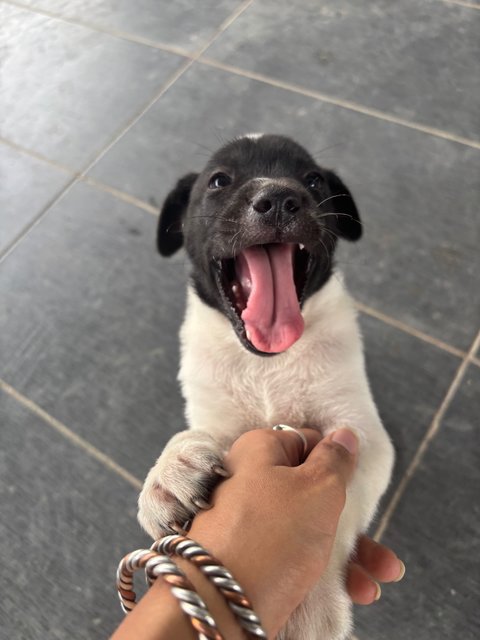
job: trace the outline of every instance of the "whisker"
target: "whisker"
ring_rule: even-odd
[[[361,226],[363,226],[363,222],[350,214],[348,214],[344,212],[328,212],[316,217],[318,218],[317,219],[330,216],[344,216],[356,221]]]
[[[345,143],[337,143],[325,147],[319,150],[314,152],[311,156],[316,159],[322,154],[327,151],[335,148],[340,147],[345,145]]]
[[[193,219],[208,218],[215,219],[236,224],[240,224],[239,220],[230,219],[215,215],[198,215],[190,217]]]
[[[326,227],[322,227],[322,231],[325,231],[335,238],[336,240],[340,239],[340,236],[333,231],[334,230],[329,229]]]
[[[346,216],[352,218],[354,217],[350,214],[349,214],[342,212],[326,212],[316,217],[319,219],[330,216]]]
[[[339,236],[333,231],[327,228],[323,228],[329,235],[325,237],[325,241],[331,242],[331,249],[334,250],[335,248],[336,242],[339,238]]]
[[[178,224],[177,222],[173,222],[165,229],[165,233],[169,233],[172,232],[172,228],[173,226]],[[173,230],[173,233],[182,233],[183,228],[183,224],[182,224],[180,229],[177,229],[179,228]]]
[[[213,155],[214,151],[212,149],[201,143],[196,141],[190,141],[191,143],[192,144],[206,151],[210,156]]]
[[[216,139],[219,145],[224,146],[231,140],[227,140],[223,134],[223,132],[219,127],[215,127],[212,132]]]
[[[332,199],[340,197],[350,197],[349,194],[343,193],[339,194],[337,194],[330,196],[326,198],[316,205],[318,207],[319,207],[326,202]]]
[[[237,232],[236,232],[232,238],[232,252],[234,256],[235,254],[236,246],[236,242],[240,235],[242,231],[242,230],[241,226]]]
[[[329,264],[331,256],[327,246],[325,244],[322,239],[323,238],[319,238],[320,243],[321,243],[325,250],[328,258]]]

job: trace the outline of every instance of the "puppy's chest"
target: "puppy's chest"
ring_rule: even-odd
[[[340,280],[332,280],[310,303],[305,310],[305,330],[301,339],[285,352],[271,357],[261,357],[247,352],[232,335],[231,329],[225,319],[200,303],[195,295],[191,293],[189,310],[182,331],[182,364],[180,374],[189,425],[194,428],[205,428],[237,434],[249,428],[269,427],[276,423],[284,422],[296,427],[325,425],[338,414],[338,408],[346,405],[356,378],[361,374],[361,345],[353,310],[344,295]]]
[[[319,412],[321,400],[319,396],[319,389],[314,390],[310,380],[306,377],[294,377],[283,371],[282,375],[273,374],[259,375],[246,385],[245,394],[236,394],[235,403],[238,408],[243,406],[251,419],[261,426],[270,426],[275,423],[286,422],[292,426],[301,427],[312,421],[312,416]]]
[[[217,378],[223,380],[222,388],[215,391],[224,394],[225,399],[236,419],[240,418],[247,424],[263,427],[267,427],[280,422],[287,422],[292,426],[299,427],[318,423],[322,416],[322,406],[329,394],[330,378],[322,368],[307,362],[287,360],[281,367],[269,360],[260,360],[256,358],[253,365],[234,366],[223,372]]]

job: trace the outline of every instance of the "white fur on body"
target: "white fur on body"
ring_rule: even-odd
[[[181,332],[182,357],[179,377],[186,402],[186,415],[191,430],[176,435],[168,444],[147,478],[139,502],[139,521],[153,537],[161,536],[165,527],[182,513],[180,502],[190,507],[192,499],[206,493],[201,484],[208,481],[213,463],[221,462],[222,454],[240,434],[254,428],[269,428],[278,423],[320,429],[324,435],[342,426],[348,426],[358,434],[360,443],[359,463],[347,492],[347,502],[340,521],[333,555],[326,574],[295,613],[279,637],[283,640],[343,640],[351,632],[351,605],[344,586],[344,570],[359,533],[365,530],[373,517],[378,501],[388,485],[394,458],[392,445],[383,427],[371,395],[365,371],[361,338],[352,301],[346,292],[340,274],[335,273],[320,291],[306,301],[303,311],[305,326],[303,337],[284,353],[269,358],[250,354],[241,344],[226,317],[204,304],[190,287],[188,294],[187,312]]]

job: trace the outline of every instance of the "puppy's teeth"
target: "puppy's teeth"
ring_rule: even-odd
[[[249,341],[251,341],[251,335],[249,331],[247,329],[246,333],[246,336]]]
[[[299,246],[300,250],[304,250],[305,246],[303,244],[299,244]]]

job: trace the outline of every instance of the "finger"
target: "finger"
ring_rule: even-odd
[[[369,605],[378,600],[381,595],[381,589],[378,583],[357,563],[351,562],[348,566],[347,570],[346,585],[347,591],[350,597],[355,604],[364,605]]]
[[[225,463],[231,473],[237,472],[241,467],[254,465],[273,466],[279,465],[294,466],[300,464],[304,457],[304,442],[294,431],[274,431],[270,429],[258,429],[244,433],[235,441],[225,459]],[[321,438],[321,434],[313,429],[301,429],[307,441],[307,454],[317,445]]]
[[[304,460],[322,439],[321,433],[317,430],[306,428],[301,429],[287,430],[275,430],[274,433],[278,434],[280,442],[285,451],[290,466],[296,466],[302,463]],[[282,463],[276,462],[277,466]]]
[[[354,432],[348,429],[342,428],[330,434],[319,442],[314,448],[308,456],[302,466],[308,471],[322,475],[326,472],[332,472],[339,476],[347,485],[352,475],[356,465],[358,453],[358,440]]]
[[[361,535],[358,540],[356,551],[353,559],[358,564],[374,579],[381,582],[395,582],[401,580],[405,572],[405,566],[392,550],[385,546],[373,540],[365,535]]]

